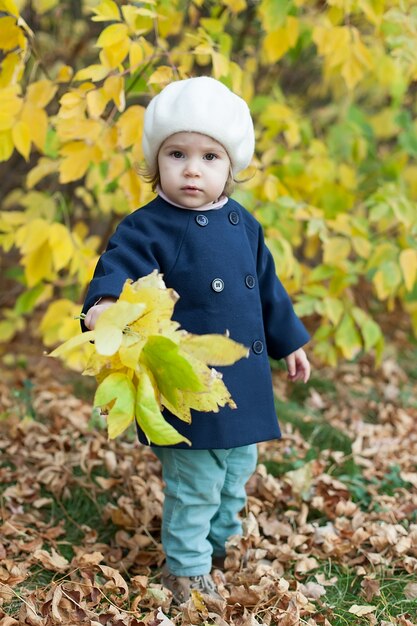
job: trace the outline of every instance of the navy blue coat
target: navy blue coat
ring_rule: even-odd
[[[163,415],[175,428],[192,441],[193,449],[231,448],[281,437],[275,410],[268,354],[276,360],[286,356],[309,341],[309,335],[294,311],[288,295],[277,277],[272,256],[265,244],[261,227],[255,218],[232,198],[222,208],[201,212],[178,208],[158,197],[123,219],[108,243],[108,247],[99,260],[82,309],[86,311],[101,297],[109,296],[118,297],[127,278],[136,280],[156,269],[164,275],[165,283],[180,295],[173,316],[185,330],[195,334],[218,333],[223,334],[229,331],[231,338],[250,348],[250,355],[231,366],[217,369],[223,373],[224,381],[237,405],[237,409],[223,408],[217,413],[192,412],[192,424],[186,424],[165,410]],[[140,442],[147,443],[143,433],[139,432]],[[173,447],[188,447],[185,443]]]

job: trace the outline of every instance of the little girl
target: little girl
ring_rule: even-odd
[[[225,555],[225,543],[229,537],[242,531],[238,514],[246,502],[245,484],[256,467],[256,443],[281,437],[275,410],[268,355],[275,359],[285,358],[290,380],[308,382],[311,367],[302,346],[309,340],[309,335],[295,313],[288,295],[276,275],[272,256],[265,244],[260,224],[245,208],[230,198],[234,176],[249,165],[254,151],[254,133],[252,119],[246,103],[216,79],[200,77],[170,83],[150,103],[145,113],[143,147],[149,175],[158,197],[123,219],[98,262],[84,305],[86,327],[92,329],[102,311],[117,299],[127,278],[136,280],[156,269],[164,275],[165,284],[180,294],[174,317],[186,331],[197,334],[229,332],[232,339],[250,348],[250,356],[223,370],[224,381],[237,405],[237,409],[223,408],[217,413],[193,412],[192,424],[186,424],[164,409],[164,417],[192,442],[191,449],[184,443],[168,447],[152,447],[162,464],[165,494],[161,539],[167,559],[162,574],[162,584],[171,590],[176,603],[187,601],[193,589],[220,598],[210,574],[213,562],[217,564]],[[146,445],[147,439],[139,429],[139,440]]]

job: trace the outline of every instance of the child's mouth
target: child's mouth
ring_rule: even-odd
[[[181,188],[182,190],[183,191],[187,193],[197,193],[201,191],[202,190],[197,187],[193,186],[186,186]]]

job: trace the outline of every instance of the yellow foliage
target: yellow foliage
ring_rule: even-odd
[[[128,35],[128,26],[123,23],[118,24],[113,24],[107,27],[103,30],[98,38],[96,43],[97,47],[103,48],[107,48],[115,45],[124,41]]]
[[[362,42],[359,32],[355,27],[349,26],[333,26],[326,24],[327,25],[315,27],[313,33],[313,39],[318,47],[319,54],[324,56],[327,69],[332,74],[337,75],[339,72],[344,79],[348,89],[354,89],[357,84],[373,66],[372,56],[369,50]]]
[[[135,105],[130,107],[121,115],[116,124],[118,131],[118,145],[124,149],[128,148],[134,144],[140,142],[141,130],[143,126],[144,108],[138,105]]]
[[[286,21],[285,25],[275,30],[268,32],[263,41],[263,48],[267,63],[274,63],[283,57],[288,50],[296,45],[299,35],[299,22],[296,18],[289,16]]]
[[[95,14],[92,18],[93,21],[119,21],[120,19],[119,7],[118,7],[117,3],[112,0],[101,0],[101,2],[96,6],[91,9]]]
[[[151,75],[148,79],[148,84],[154,84],[159,85],[163,87],[173,80],[173,71],[172,67],[163,65],[157,68]]]
[[[409,248],[404,250],[400,254],[399,261],[404,280],[405,286],[408,291],[412,290],[416,282],[417,278],[417,250]]]
[[[334,0],[314,6],[304,0],[280,3],[275,0],[222,0],[217,4],[198,0],[182,11],[179,3],[154,0],[142,3],[93,0],[84,6],[100,30],[96,39],[83,37],[70,66],[56,59],[48,35],[41,30],[54,18],[67,20],[67,5],[53,0],[34,0],[31,7],[38,16],[36,38],[19,13],[25,5],[24,1],[0,0],[0,160],[7,161],[14,153],[26,182],[1,201],[7,212],[0,215],[0,245],[5,252],[18,248],[25,287],[33,290],[43,282],[57,294],[67,287],[79,292],[91,277],[100,240],[88,235],[93,219],[103,219],[102,233],[114,217],[133,210],[153,197],[150,187],[141,181],[136,171],[143,158],[141,140],[145,103],[168,82],[201,73],[214,75],[248,101],[254,117],[257,151],[250,168],[242,174],[245,184],[237,189],[237,199],[262,218],[271,249],[288,291],[306,291],[307,300],[300,299],[301,310],[320,315],[328,333],[315,341],[316,354],[335,364],[338,354],[349,359],[359,344],[380,353],[381,340],[371,322],[354,308],[358,278],[373,286],[375,294],[390,310],[396,298],[415,317],[416,252],[412,239],[416,226],[417,179],[414,164],[417,152],[415,112],[408,101],[411,87],[417,75],[415,20],[408,4],[389,0]],[[199,402],[196,392],[182,390],[171,409],[182,419],[189,419],[191,406]],[[132,366],[142,349],[137,341],[120,347],[119,367]],[[22,316],[10,311],[0,324],[0,332],[7,336],[24,323]],[[73,31],[78,38],[86,25],[77,19]],[[303,265],[291,249],[301,250],[309,262]],[[36,185],[51,189],[54,191],[33,194]],[[68,50],[73,46],[72,32],[67,32]],[[213,400],[204,399],[204,406],[214,408]],[[51,16],[42,15],[61,4]],[[68,227],[56,221],[64,216]],[[221,398],[221,380],[215,383]],[[61,34],[59,19],[53,27]],[[353,350],[344,344],[353,341]]]
[[[9,130],[0,130],[0,161],[7,161],[11,156],[13,152],[14,148],[13,138],[12,135],[12,131],[8,129]]]
[[[246,0],[222,0],[222,4],[226,6],[234,13],[238,13],[246,9]]]
[[[61,148],[62,162],[60,168],[60,183],[67,183],[81,178],[86,172],[91,163],[99,163],[101,152],[97,145],[89,145],[82,141],[73,141],[66,144]]]
[[[181,419],[191,421],[190,407],[205,411],[218,411],[220,405],[236,407],[218,373],[210,369],[206,364],[230,365],[249,354],[247,348],[222,335],[194,336],[179,328],[178,323],[172,320],[173,309],[178,297],[174,290],[166,288],[161,275],[155,272],[134,282],[127,280],[118,301],[101,314],[94,330],[71,338],[52,352],[50,356],[74,359],[81,348],[94,340],[93,351],[84,373],[95,375],[100,382],[95,395],[95,404],[108,410],[108,433],[110,438],[118,436],[135,418],[150,441],[160,445],[170,445],[187,440],[166,422],[161,412],[161,404],[165,406]],[[54,324],[57,316],[55,310],[49,312],[42,323],[42,331],[56,337],[57,328]],[[67,304],[63,302],[59,304],[63,310]]]
[[[0,11],[3,11],[17,17],[19,15],[19,11],[16,4],[13,0],[0,0]]]
[[[36,166],[30,170],[27,176],[26,180],[27,188],[31,189],[41,180],[46,176],[53,173],[57,171],[57,164],[54,160],[43,157],[39,159],[39,160]]]
[[[14,144],[16,148],[25,159],[27,161],[29,156],[31,144],[31,139],[30,128],[25,121],[20,120],[16,122],[12,128],[12,139]]]

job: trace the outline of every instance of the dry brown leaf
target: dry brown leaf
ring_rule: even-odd
[[[97,565],[102,562],[104,557],[102,553],[97,551],[91,553],[85,552],[80,552],[72,559],[71,564],[71,568],[81,568],[79,569],[88,568]]]
[[[374,597],[380,597],[380,585],[379,581],[369,577],[365,577],[361,582],[362,593],[365,598],[367,602],[371,602]]]
[[[310,599],[317,600],[322,596],[326,594],[326,590],[324,586],[320,584],[310,581],[305,584],[299,584],[298,589],[305,597]]]
[[[104,565],[99,564],[98,567],[99,569],[109,581],[105,584],[104,588],[111,590],[115,590],[119,594],[125,599],[129,597],[129,591],[128,586],[126,582],[119,572],[115,569],[111,567]]]
[[[318,561],[313,557],[302,557],[302,558],[298,560],[295,566],[295,571],[299,574],[305,573],[317,568],[319,565]]]
[[[5,616],[0,619],[0,626],[17,626],[19,622],[12,617],[8,616]]]
[[[64,622],[64,618],[61,614],[59,610],[59,605],[63,597],[62,588],[58,585],[55,589],[53,593],[51,608],[51,613],[53,618],[56,623],[61,624]]]
[[[409,600],[417,598],[417,583],[413,583],[409,582],[405,587],[404,590],[404,596]]]
[[[349,613],[351,613],[357,616],[362,616],[367,615],[374,612],[376,609],[377,611],[377,606],[369,605],[355,605],[357,604],[353,605],[348,609]]]
[[[63,557],[52,547],[51,550],[51,554],[45,550],[40,549],[35,551],[33,554],[33,558],[41,563],[45,569],[62,573],[68,570],[69,562]]]

